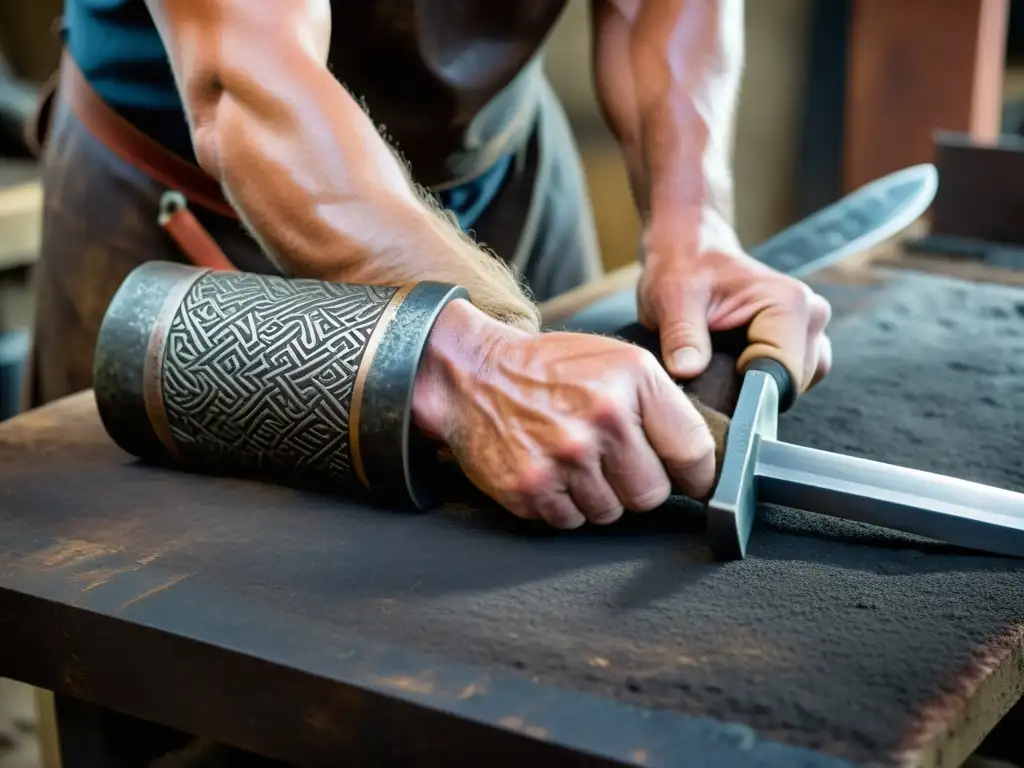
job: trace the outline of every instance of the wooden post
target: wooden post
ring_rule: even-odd
[[[932,161],[934,133],[938,130],[961,131],[982,142],[997,138],[1000,128],[1009,0],[854,0],[850,28],[844,150],[844,184],[846,192],[885,174],[913,164]]]

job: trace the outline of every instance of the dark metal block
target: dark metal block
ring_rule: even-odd
[[[930,232],[927,236],[906,244],[907,250],[958,256],[1010,268],[1024,268],[1024,171],[1024,137],[1004,135],[995,143],[980,143],[964,133],[940,132],[935,137],[934,163],[939,173],[939,187],[932,207]]]
[[[1005,134],[997,143],[983,144],[962,133],[942,132],[935,137],[935,163],[940,176],[940,184],[932,211],[932,234],[982,239],[992,242],[1024,244],[1024,160],[1024,138]]]

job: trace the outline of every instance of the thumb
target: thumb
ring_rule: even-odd
[[[709,364],[712,351],[707,317],[710,301],[710,290],[708,286],[690,280],[665,282],[657,286],[653,304],[656,312],[664,365],[673,377],[686,379],[698,377]]]

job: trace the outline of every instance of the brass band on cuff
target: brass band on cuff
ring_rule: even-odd
[[[169,455],[175,462],[181,463],[185,460],[172,434],[164,402],[163,385],[164,376],[163,365],[168,331],[181,303],[195,282],[212,270],[203,269],[188,273],[184,273],[179,280],[170,287],[155,319],[146,349],[143,373],[143,396],[145,409],[154,433]]]
[[[349,430],[350,452],[353,469],[360,483],[368,489],[372,490],[366,473],[361,451],[360,430],[362,411],[367,375],[373,363],[382,339],[399,308],[416,284],[411,283],[399,289],[392,298],[379,319],[368,340],[358,367],[354,384],[349,414]]]

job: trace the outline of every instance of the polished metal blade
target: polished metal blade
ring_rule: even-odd
[[[757,437],[755,471],[756,501],[799,509],[902,531],[962,547],[1024,558],[1024,494],[945,476]]]

